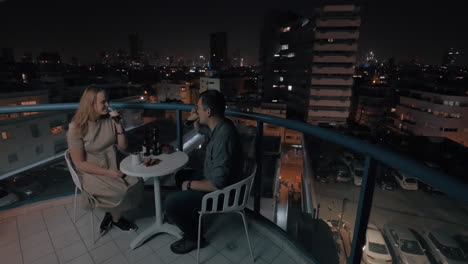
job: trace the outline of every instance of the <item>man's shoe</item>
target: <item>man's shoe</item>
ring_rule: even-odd
[[[176,254],[185,254],[193,250],[197,249],[197,240],[192,240],[188,238],[184,237],[179,240],[173,243],[172,243],[170,247],[172,252]],[[208,244],[208,242],[203,238],[201,238],[200,244],[200,248],[205,248]]]
[[[122,231],[135,231],[139,228],[135,224],[130,222],[124,218],[122,217],[121,217],[118,222],[112,222],[112,225],[118,228]]]
[[[111,229],[112,225],[112,217],[110,213],[106,212],[104,217],[100,225],[100,235],[102,236],[104,235]]]

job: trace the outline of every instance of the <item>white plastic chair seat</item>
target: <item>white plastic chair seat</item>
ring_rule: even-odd
[[[75,184],[74,206],[74,213],[73,220],[75,224],[76,222],[76,213],[77,201],[78,189],[82,192],[83,192],[82,185],[79,177],[72,162],[70,155],[69,150],[67,149],[64,154],[66,162],[73,180]],[[95,242],[94,221],[94,213],[93,215],[94,208],[91,208],[90,217],[91,233],[92,241],[93,245]]]
[[[249,163],[250,169],[248,167],[249,177],[239,182],[216,191],[207,194],[203,196],[201,210],[199,213],[198,236],[197,255],[197,263],[199,263],[200,247],[201,232],[202,218],[204,214],[226,213],[232,212],[239,213],[242,217],[243,222],[249,248],[252,262],[255,262],[250,242],[244,210],[247,204],[251,191],[256,171],[256,163]]]

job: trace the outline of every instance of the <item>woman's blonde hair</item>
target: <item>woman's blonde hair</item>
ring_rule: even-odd
[[[79,107],[76,112],[73,118],[72,117],[72,122],[76,128],[75,132],[77,137],[83,137],[87,134],[88,126],[88,121],[94,121],[98,119],[99,115],[95,109],[97,94],[102,91],[106,92],[104,89],[93,86],[88,86],[81,96]]]

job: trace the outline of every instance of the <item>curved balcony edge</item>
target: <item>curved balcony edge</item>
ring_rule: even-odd
[[[331,130],[295,120],[289,120],[264,114],[248,112],[242,112],[230,109],[226,109],[226,115],[260,122],[273,124],[305,133],[350,149],[354,151],[368,155],[372,158],[411,175],[418,175],[417,178],[430,185],[436,187],[442,191],[468,204],[468,185],[459,180],[439,171],[434,170],[403,155],[392,152],[381,147],[376,146],[355,138],[335,132]],[[36,112],[49,111],[74,110],[78,107],[78,103],[61,103],[57,104],[30,105],[24,106],[0,106],[0,113]],[[111,102],[111,106],[120,109],[141,109],[164,110],[173,110],[190,111],[195,105],[159,103],[141,103]]]

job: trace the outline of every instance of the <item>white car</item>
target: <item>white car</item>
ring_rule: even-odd
[[[352,163],[354,159],[355,161],[354,155],[352,153],[348,152],[346,152],[346,151],[341,154],[341,159],[343,162],[344,163],[349,167],[351,163]]]
[[[426,231],[423,232],[423,236],[427,243],[431,252],[434,257],[439,263],[450,264],[457,264],[468,263],[468,259],[466,257],[464,252],[456,242],[450,235],[447,231],[436,229],[438,230]]]
[[[364,169],[362,163],[358,160],[353,160],[350,165],[349,167],[351,174],[353,178],[353,181],[356,186],[361,186],[362,184],[362,178],[364,173]]]
[[[408,228],[391,224],[386,224],[383,229],[385,235],[389,241],[389,245],[393,251],[396,259],[395,263],[404,264],[430,264],[429,260],[421,246],[415,237]]]
[[[418,183],[417,179],[409,176],[397,170],[393,170],[395,171],[392,171],[392,175],[393,175],[395,179],[402,189],[409,190],[418,190]]]
[[[11,192],[4,188],[0,187],[0,207],[6,206],[10,204],[14,203],[18,201],[18,197],[15,193]]]
[[[369,264],[392,263],[392,258],[388,249],[385,241],[379,229],[373,224],[369,223],[366,233],[366,243],[363,249],[362,259],[362,263]]]

